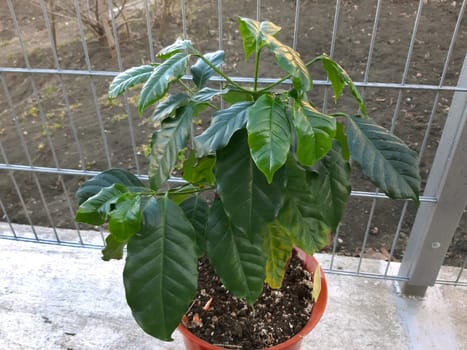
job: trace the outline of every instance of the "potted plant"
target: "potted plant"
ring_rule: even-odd
[[[158,127],[152,136],[149,159],[149,187],[124,169],[110,169],[85,182],[77,192],[78,206],[76,221],[96,225],[108,224],[109,233],[103,253],[103,260],[120,259],[127,245],[127,255],[123,276],[127,300],[135,319],[144,331],[162,340],[169,340],[192,301],[197,289],[198,258],[205,255],[228,291],[252,305],[263,290],[264,282],[273,288],[280,288],[286,267],[295,247],[310,256],[329,244],[330,234],[337,228],[351,191],[349,158],[389,198],[418,200],[420,183],[417,154],[391,133],[368,118],[363,100],[352,81],[342,67],[328,56],[321,55],[305,63],[297,52],[275,38],[281,28],[272,23],[238,18],[246,58],[255,57],[254,77],[243,86],[223,72],[224,51],[203,54],[194,48],[191,41],[179,39],[173,44],[161,50],[157,56],[159,62],[131,68],[119,74],[110,85],[109,96],[115,98],[136,84],[143,84],[138,103],[140,114],[152,107],[151,119]],[[328,77],[337,101],[347,85],[362,115],[352,116],[341,113],[325,114],[308,99],[313,84],[308,67],[320,62]],[[262,52],[267,50],[272,53],[278,66],[285,72],[283,78],[267,85],[261,85],[258,80]],[[211,125],[199,135],[194,134],[192,124],[208,111],[212,114]],[[183,180],[170,187],[167,183],[182,153],[185,159],[181,172]],[[213,88],[209,84],[214,75],[223,82],[223,88]],[[191,77],[184,76],[191,63]],[[219,98],[225,104],[223,110],[218,107]],[[315,293],[319,290],[315,272]],[[215,349],[199,346],[191,349]],[[288,83],[286,90],[278,88]]]

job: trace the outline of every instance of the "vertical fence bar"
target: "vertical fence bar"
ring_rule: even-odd
[[[149,54],[151,62],[155,62],[154,44],[152,34],[152,30],[150,12],[150,7],[148,1],[149,0],[145,0],[144,2],[145,10],[146,26],[148,38],[148,44]]]
[[[91,89],[94,103],[96,111],[96,115],[98,122],[102,139],[108,168],[112,168],[111,154],[104,126],[104,122],[102,116],[99,106],[96,83],[95,82],[93,76],[89,76]],[[84,54],[84,57],[87,70],[90,72],[92,71],[92,67],[90,59],[88,47],[85,34],[83,21],[81,15],[81,10],[80,5],[78,0],[74,0],[74,8],[76,13],[78,24],[81,42]]]
[[[336,0],[336,4],[335,7],[336,7],[333,25],[333,29],[331,43],[330,51],[329,56],[334,59],[335,43],[336,45],[337,33],[340,19],[341,1],[342,0]],[[329,90],[327,86],[326,86],[324,90],[323,105],[322,109],[324,113],[327,113],[328,99]],[[329,81],[329,79],[326,80]]]
[[[424,2],[420,0],[416,14],[415,20],[411,37],[408,50],[401,81],[402,86],[406,82],[411,61],[413,49],[419,25]],[[364,253],[369,234],[373,221],[374,214],[376,207],[377,202],[377,198],[374,198],[371,207],[369,217],[364,235],[361,251],[360,258],[358,265],[357,272],[360,272],[361,267]],[[402,89],[400,89],[398,95],[396,105],[392,119],[390,131],[394,132],[400,109],[400,105],[402,100]],[[407,202],[406,202],[402,211],[404,214],[406,210]],[[375,192],[379,191],[378,187]],[[404,219],[401,217],[400,221]],[[377,13],[379,10],[377,7]],[[375,25],[377,24],[375,21]]]
[[[2,220],[6,220],[9,226],[11,233],[15,239],[16,238],[17,238],[16,232],[13,226],[10,218],[7,211],[5,206],[0,197],[0,210],[4,211],[3,212]]]
[[[47,129],[47,123],[41,103],[40,96],[37,89],[35,81],[32,76],[29,76],[29,80],[33,91],[33,100],[37,103],[41,120],[44,124],[48,143],[52,153],[52,156],[58,169],[58,160],[57,160],[54,147]],[[32,160],[26,143],[20,129],[18,119],[14,110],[13,102],[6,83],[0,75],[0,78],[7,101],[12,112],[12,117],[14,121],[17,132],[29,163],[32,167]],[[7,0],[7,3],[10,13],[23,55],[25,62],[27,68],[31,68],[25,46],[22,37],[14,7],[11,0]],[[55,223],[48,208],[47,201],[46,201],[37,174],[33,175],[37,189],[43,203],[48,220],[53,229],[57,242],[59,242],[59,238],[55,227]],[[14,184],[17,184],[13,174],[10,172]],[[18,186],[16,186],[17,193],[21,193]],[[32,226],[34,233],[37,238],[33,225]]]
[[[292,47],[295,51],[297,48],[298,34],[299,26],[300,6],[300,0],[296,0],[295,9],[294,27],[293,38],[293,43]]]
[[[24,198],[21,192],[13,173],[12,172],[8,172],[11,181],[20,201],[22,207],[25,213],[26,218],[30,226],[35,238],[38,239],[38,236],[31,218],[28,212],[28,209],[24,200]],[[0,141],[0,153],[2,156],[5,163],[8,164],[8,160],[2,144]],[[17,236],[14,229],[11,224],[10,220],[5,207],[4,207],[2,203],[2,207],[6,217],[7,217],[9,223],[13,233],[14,237],[18,237]]]
[[[136,133],[133,124],[133,118],[130,107],[128,99],[128,95],[125,91],[124,96],[124,106],[128,121],[130,140],[132,147],[133,155],[135,162],[136,172],[139,176],[141,174],[137,151],[136,141],[135,137]],[[110,13],[111,19],[112,29],[114,40],[116,55],[119,71],[123,71],[123,66],[122,62],[118,32],[116,21],[113,9],[113,4],[112,0],[108,0],[108,8]],[[148,32],[148,38],[150,35]]]
[[[86,170],[85,156],[84,156],[79,138],[74,116],[71,109],[70,104],[69,98],[68,94],[66,90],[65,83],[61,74],[57,74],[61,91],[62,91],[64,103],[65,103],[66,113],[68,117],[73,137],[80,163],[81,169]],[[49,16],[47,8],[47,4],[42,0],[41,5],[42,12],[49,39],[54,61],[54,65],[57,71],[61,69],[60,65],[57,50],[57,43],[49,20]]]
[[[440,268],[467,203],[467,172],[465,155],[467,154],[467,92],[457,91],[454,95],[448,115],[424,193],[423,194],[438,197],[437,203],[421,203],[419,207],[398,276],[408,277],[408,281],[401,286],[402,293],[423,296],[427,288],[435,283]],[[459,87],[467,87],[467,57],[466,55],[458,82]]]
[[[58,75],[59,80],[69,118],[71,129],[74,136],[75,142],[83,171],[85,168],[85,162],[84,157],[82,153],[79,139],[77,130],[71,110],[69,102],[68,95],[66,91],[65,85],[61,75]],[[56,68],[58,70],[60,66],[56,49],[57,45],[52,32],[49,19],[46,5],[44,1],[41,1],[41,7],[50,42]],[[73,219],[74,215],[74,211],[72,201],[69,194],[68,190],[64,181],[63,176],[59,175],[59,180],[63,190],[66,200],[70,215]],[[83,241],[80,230],[78,224],[74,223],[77,235],[80,243],[83,243]],[[56,164],[57,168],[59,168],[59,164],[57,159]]]

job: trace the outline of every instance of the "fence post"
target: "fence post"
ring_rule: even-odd
[[[399,275],[409,279],[401,285],[401,289],[404,294],[423,296],[428,286],[432,286],[436,279],[451,241],[461,218],[467,202],[467,91],[458,91],[454,93],[452,102],[424,192],[425,196],[433,196],[437,198],[437,203],[422,202],[418,209],[405,254],[401,264]],[[467,87],[467,57],[466,55],[458,82],[458,87]]]

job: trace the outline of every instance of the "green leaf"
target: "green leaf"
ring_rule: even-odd
[[[199,188],[191,184],[187,183],[182,185],[178,187],[172,188],[166,191],[167,195],[172,201],[178,205],[192,196],[196,193],[199,192]]]
[[[318,163],[313,172],[309,174],[310,189],[317,201],[319,201],[314,204],[319,205],[322,217],[331,230],[335,232],[344,212],[351,191],[350,174],[350,164],[343,158],[341,148],[336,141],[332,150]]]
[[[246,61],[254,52],[259,52],[265,45],[274,53],[276,61],[281,68],[292,76],[293,86],[304,91],[309,91],[312,86],[312,81],[307,68],[297,52],[293,49],[277,40],[275,36],[282,28],[268,21],[260,22],[248,18],[238,17],[240,32],[242,37]]]
[[[203,59],[199,58],[195,64],[191,67],[191,71],[193,76],[193,81],[199,89],[205,86],[211,77],[215,72],[213,68],[204,61]],[[210,53],[206,53],[203,57],[207,60],[215,67],[221,66],[224,62],[224,50],[220,50]]]
[[[170,95],[159,103],[156,107],[151,117],[152,121],[156,122],[164,120],[168,116],[172,115],[177,109],[187,104],[190,100],[190,96],[183,93],[175,93],[177,94]]]
[[[226,146],[234,133],[246,125],[249,110],[253,103],[251,102],[240,102],[229,107],[229,108],[216,112],[213,116],[211,124],[202,134],[194,138],[196,148],[198,157],[202,157],[214,152],[219,149]]]
[[[292,254],[292,242],[289,237],[287,230],[276,220],[268,224],[265,232],[263,235],[263,246],[267,257],[266,268],[266,275],[265,280],[271,288],[278,289],[281,287],[285,271],[286,266]]]
[[[170,174],[178,159],[179,151],[185,147],[188,141],[192,119],[193,107],[188,105],[177,109],[175,118],[166,119],[162,122],[161,129],[157,131],[153,134],[151,145],[151,153],[149,159],[150,160],[148,171],[152,188],[156,189],[169,178]]]
[[[78,190],[75,195],[80,205],[90,197],[97,194],[102,189],[117,183],[125,186],[131,192],[140,192],[146,190],[144,184],[134,175],[123,169],[113,168],[102,172],[84,183]]]
[[[327,154],[332,146],[332,141],[336,133],[336,119],[322,113],[317,110],[310,104],[302,100],[300,103],[294,103],[293,108],[293,115],[297,139],[297,148],[296,152],[299,162],[306,166],[310,166]]]
[[[183,165],[182,177],[190,183],[195,184],[205,184],[214,185],[215,181],[214,172],[215,161],[215,157],[210,156],[202,158],[196,158],[195,152],[191,152],[189,156],[185,161]]]
[[[308,102],[304,101],[301,101],[301,106],[303,107],[303,111],[308,118],[310,123],[314,129],[319,129],[323,131],[328,134],[330,138],[334,138],[336,134],[337,123],[335,118],[326,114],[322,113],[314,107]]]
[[[239,229],[251,237],[260,233],[267,223],[275,219],[282,205],[284,198],[284,191],[286,183],[285,173],[282,169],[277,172],[271,184],[267,183],[263,174],[259,171],[251,158],[247,142],[247,132],[243,129],[235,133],[226,147],[217,151],[217,161],[215,171],[217,183],[217,191],[221,198],[226,214]]]
[[[123,258],[123,250],[127,243],[128,242],[122,242],[118,241],[114,238],[112,234],[109,234],[106,239],[105,241],[106,243],[104,249],[102,249],[102,258],[104,261],[108,261],[112,259],[119,260]]]
[[[159,339],[169,341],[172,333],[180,322],[183,315],[191,303],[196,293],[198,272],[197,267],[197,257],[193,241],[194,237],[194,230],[181,209],[167,198],[162,198],[156,201],[153,197],[148,203],[144,210],[141,232],[129,240],[127,250],[127,257],[123,275],[127,302],[136,321],[145,332]]]
[[[271,36],[267,37],[267,47],[274,53],[276,62],[283,70],[291,75],[293,87],[306,92],[312,88],[312,80],[305,64],[302,60],[298,52]]]
[[[195,94],[192,96],[192,100],[196,102],[205,102],[210,101],[213,97],[224,94],[228,91],[227,89],[221,90],[205,87],[200,90]]]
[[[265,258],[262,247],[261,235],[257,233],[251,239],[232,224],[224,211],[220,201],[215,201],[210,210],[207,227],[207,253],[210,261],[216,272],[227,289],[235,296],[241,298],[245,298],[249,304],[253,304],[262,292],[265,273]]]
[[[161,99],[167,92],[170,83],[181,78],[185,72],[188,64],[189,55],[185,53],[179,52],[170,57],[168,60],[156,67],[151,75],[142,88],[138,103],[138,110],[140,114],[150,105]]]
[[[341,94],[345,85],[349,87],[351,93],[358,104],[361,112],[366,118],[367,115],[366,108],[362,97],[358,91],[352,80],[349,76],[347,72],[336,62],[332,59],[326,55],[319,56],[319,57],[327,74],[333,88],[335,95],[335,99],[336,103]]]
[[[339,143],[341,147],[342,154],[345,160],[349,160],[350,158],[350,152],[347,139],[347,136],[345,132],[345,127],[342,123],[338,122],[337,121],[336,128],[336,136],[335,138]]]
[[[103,225],[107,220],[109,213],[113,210],[112,206],[116,203],[120,196],[128,191],[126,187],[117,183],[108,187],[104,187],[96,194],[88,199],[80,205],[76,213],[75,221],[95,225]]]
[[[392,134],[386,129],[376,124],[370,119],[365,119],[349,116],[348,121],[347,134],[352,160],[359,164],[364,174],[389,197],[395,199],[406,199],[410,198],[418,202],[420,189],[420,177],[418,167],[418,157],[416,152],[410,149],[399,138]]]
[[[226,93],[222,95],[223,100],[228,103],[232,105],[241,102],[253,102],[254,100],[253,94],[246,91],[242,91],[230,86],[226,86],[228,87],[224,90],[228,90]]]
[[[291,141],[291,135],[289,122],[284,104],[279,99],[267,94],[260,97],[250,109],[248,116],[247,128],[248,132],[248,142],[252,157],[260,171],[266,176],[268,183],[271,183],[275,172],[285,164],[290,147]]]
[[[255,20],[243,17],[238,17],[239,27],[240,33],[242,38],[245,55],[245,60],[247,60],[254,52],[258,52],[266,44],[266,40],[269,36],[273,36],[277,34],[282,28],[269,21],[259,22]]]
[[[289,157],[286,167],[288,180],[287,185],[287,192],[286,199],[278,217],[278,221],[288,232],[294,244],[308,254],[311,255],[318,251],[329,244],[329,236],[331,231],[326,223],[321,211],[321,202],[320,198],[315,196],[310,187],[307,177],[307,172],[300,168],[292,157]]]
[[[118,74],[113,80],[109,87],[109,98],[116,98],[128,89],[138,84],[146,81],[151,75],[155,68],[154,66],[150,65],[141,65],[143,66],[133,67],[125,71]]]
[[[296,144],[297,142],[296,152],[297,158],[300,163],[306,166],[311,166],[322,156],[324,156],[318,151],[326,149],[322,145],[327,146],[327,143],[322,142],[325,138],[321,139],[321,145],[317,146],[317,138],[313,129],[300,104],[294,102],[293,107],[293,118],[296,134]]]
[[[185,40],[179,37],[174,43],[164,48],[158,52],[157,57],[161,59],[165,60],[182,51],[189,50],[193,49],[192,42],[189,40]]]
[[[206,251],[206,241],[205,243],[206,230],[209,212],[209,207],[206,201],[202,199],[200,195],[195,195],[184,201],[180,205],[185,214],[187,218],[191,223],[195,231],[196,251],[198,256],[203,256]]]
[[[141,196],[128,193],[127,194],[120,196],[115,205],[115,209],[109,213],[109,230],[116,241],[125,242],[132,236],[140,230],[142,217],[142,203]]]

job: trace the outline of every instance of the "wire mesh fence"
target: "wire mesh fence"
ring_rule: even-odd
[[[107,85],[118,72],[132,66],[154,61],[156,52],[179,36],[189,38],[204,52],[220,49],[226,50],[226,63],[222,68],[235,76],[235,80],[248,83],[253,67],[240,56],[241,42],[236,23],[237,16],[246,16],[275,22],[282,27],[281,38],[307,58],[324,52],[342,63],[364,95],[370,116],[395,133],[419,153],[422,179],[425,184],[428,179],[454,94],[467,96],[467,85],[460,80],[467,48],[466,1],[382,0],[349,1],[299,0],[186,1],[150,0],[128,1],[87,0],[45,1],[5,0],[0,5],[0,154],[0,186],[1,238],[86,247],[102,247],[106,233],[100,229],[77,225],[73,219],[76,208],[74,193],[82,181],[109,167],[127,168],[146,181],[145,154],[153,125],[147,118],[137,116],[135,95],[130,92],[120,101],[107,100]],[[418,208],[410,201],[393,203],[358,174],[354,176],[352,196],[345,216],[327,252],[332,255],[329,266],[325,266],[327,272],[406,281],[410,278],[390,262],[402,261]],[[458,269],[456,281],[438,278],[438,282],[466,286],[466,216],[464,212],[444,261]],[[325,111],[333,111],[335,107],[329,83],[322,72],[312,70],[315,88],[312,93]],[[262,84],[273,82],[282,76],[271,60],[265,71],[260,72]],[[352,270],[341,270],[338,262],[348,256],[358,257]],[[350,114],[359,112],[345,95],[338,106]],[[366,258],[381,259],[380,271],[369,271],[365,265]],[[435,195],[423,193],[421,204],[435,206],[439,198]],[[196,127],[201,130],[208,125],[205,119]],[[464,117],[459,119],[458,128],[464,128]],[[215,76],[213,83],[223,83]],[[465,212],[465,198],[463,208],[453,208]]]

